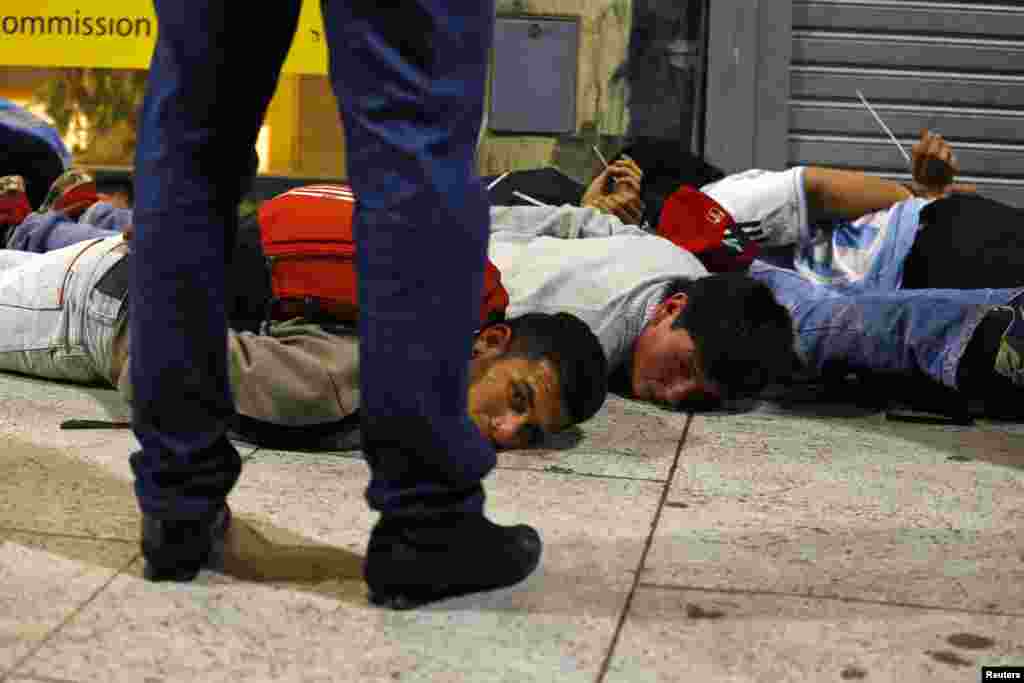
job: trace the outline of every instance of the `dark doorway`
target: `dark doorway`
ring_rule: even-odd
[[[640,138],[671,140],[698,155],[703,153],[703,129],[704,87],[706,70],[707,0],[632,0],[632,26],[626,61],[618,74],[628,85],[628,103],[631,114],[626,136],[633,141]]]

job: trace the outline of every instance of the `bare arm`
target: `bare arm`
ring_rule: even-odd
[[[810,166],[805,172],[804,183],[811,221],[833,218],[855,219],[874,211],[885,209],[900,201],[916,196],[934,199],[956,192],[974,192],[975,186],[958,184],[953,181],[959,168],[951,146],[939,135],[926,130],[921,130],[921,139],[913,146],[911,170],[914,181],[910,188],[897,182],[859,172]]]
[[[914,196],[910,189],[897,182],[859,172],[819,167],[808,167],[804,173],[804,184],[810,222],[840,218],[853,220],[874,211],[881,210]]]

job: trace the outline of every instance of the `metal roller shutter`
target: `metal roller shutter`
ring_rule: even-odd
[[[938,2],[923,0],[793,0],[792,50],[788,156],[790,164],[811,164],[863,169],[908,180],[907,163],[856,96],[859,89],[909,152],[923,126],[939,131],[954,145],[961,167],[961,181],[976,183],[983,194],[1024,208],[1024,0]]]

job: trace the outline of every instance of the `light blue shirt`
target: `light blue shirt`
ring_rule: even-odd
[[[821,225],[805,226],[800,232],[793,259],[793,268],[813,283],[835,287],[845,291],[868,290],[894,290],[902,287],[903,265],[910,252],[919,229],[920,211],[932,200],[915,198],[900,202],[889,209],[869,214],[854,221],[837,221]]]

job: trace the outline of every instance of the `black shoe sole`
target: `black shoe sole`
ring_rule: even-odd
[[[146,560],[143,572],[144,578],[151,582],[190,582],[195,579],[202,567],[192,568],[156,568]]]
[[[421,587],[397,587],[390,589],[370,589],[368,600],[372,605],[399,611],[414,609],[432,603],[472,594],[492,591],[513,586],[525,581],[536,569],[540,561],[540,552],[534,562],[527,567],[523,567],[524,576],[514,581],[492,585],[451,585],[433,586],[428,589]]]

